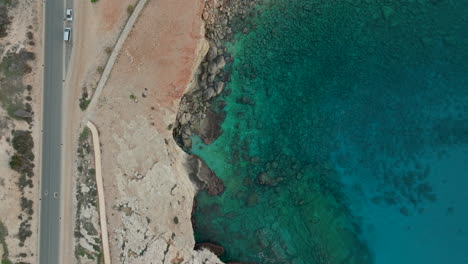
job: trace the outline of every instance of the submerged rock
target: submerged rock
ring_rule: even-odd
[[[205,144],[209,145],[210,144],[214,141],[222,134],[221,125],[225,118],[225,114],[223,113],[217,113],[213,111],[209,110],[208,110],[206,114],[206,118],[203,119],[200,123],[200,128],[199,135]]]
[[[221,93],[223,90],[225,86],[225,83],[223,82],[217,82],[215,86],[215,90],[217,95],[221,94]]]

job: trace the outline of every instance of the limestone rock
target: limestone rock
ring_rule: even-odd
[[[187,124],[191,119],[191,114],[187,112],[186,112],[184,113],[183,113],[180,119],[180,124],[183,125]]]
[[[216,62],[218,69],[222,69],[224,68],[226,64],[225,60],[223,56],[219,56],[216,60]]]
[[[211,87],[207,88],[203,93],[203,100],[207,101],[211,99],[215,94],[215,90]]]
[[[214,83],[213,82],[216,76],[215,74],[210,74],[208,78],[208,82],[210,83]]]
[[[215,88],[215,89],[217,95],[221,94],[222,90],[223,91],[225,84],[224,82],[217,82]]]
[[[219,72],[218,64],[214,62],[211,62],[208,67],[208,72],[211,74],[215,74]]]
[[[218,53],[218,50],[216,46],[212,45],[210,45],[210,48],[207,55],[207,60],[209,61],[213,61],[216,57]]]

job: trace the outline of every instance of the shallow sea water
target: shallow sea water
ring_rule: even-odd
[[[224,261],[309,264],[332,263],[386,264],[435,263],[468,263],[468,11],[468,0],[358,1],[268,0],[256,10],[261,12],[250,23],[250,34],[239,34],[229,48],[236,58],[232,68],[232,81],[225,87],[232,92],[216,100],[225,100],[227,117],[222,126],[224,132],[218,140],[207,147],[195,138],[193,152],[201,156],[224,182],[227,188],[221,197],[212,197],[200,192],[194,214],[197,242],[213,241],[225,247]]]

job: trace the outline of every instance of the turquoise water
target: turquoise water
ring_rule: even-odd
[[[271,0],[258,8],[262,13],[249,22],[251,27],[248,35],[239,34],[229,48],[236,58],[232,68],[232,81],[225,87],[232,92],[216,100],[225,100],[227,117],[222,126],[224,132],[218,140],[206,147],[197,139],[192,150],[202,157],[225,183],[227,190],[218,198],[200,192],[194,214],[197,242],[211,241],[223,245],[226,250],[222,260],[264,263],[293,263],[297,264],[342,263],[410,264],[468,263],[468,11],[468,0],[361,1]]]

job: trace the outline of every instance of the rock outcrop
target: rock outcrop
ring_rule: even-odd
[[[203,243],[197,243],[195,246],[195,250],[197,250],[206,249],[210,251],[218,257],[224,254],[224,249],[222,246],[212,243],[207,242]]]
[[[205,144],[209,144],[222,134],[221,128],[220,124],[224,121],[224,114],[216,112],[211,106],[213,98],[229,94],[225,89],[226,83],[230,81],[230,75],[225,68],[227,64],[232,63],[234,59],[232,55],[228,53],[224,43],[233,39],[234,34],[238,32],[248,33],[242,23],[247,17],[251,17],[255,15],[254,5],[260,2],[258,0],[244,1],[212,0],[206,0],[202,17],[205,22],[206,33],[206,37],[209,43],[209,48],[194,77],[193,84],[183,97],[180,104],[173,132],[174,137],[180,146],[189,151],[192,146],[191,136],[194,134],[199,135]],[[249,104],[253,102],[248,101]]]

